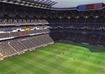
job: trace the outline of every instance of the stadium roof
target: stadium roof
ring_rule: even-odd
[[[59,8],[63,8],[74,7],[78,7],[76,6],[85,4],[98,3],[105,3],[105,0],[52,0],[57,2],[58,3],[53,6],[54,7]]]
[[[25,6],[34,7],[38,8],[49,9],[58,2],[54,1],[55,0],[0,0],[0,2],[8,3],[13,4],[21,5]]]

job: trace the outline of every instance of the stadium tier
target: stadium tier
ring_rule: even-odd
[[[6,58],[10,57],[11,56],[23,53],[26,51],[33,50],[36,48],[43,46],[47,46],[46,45],[54,43],[54,42],[51,37],[47,34],[43,34],[45,35],[41,35],[30,37],[22,38],[11,40],[6,41],[2,41],[0,44],[0,56],[4,58],[6,57],[4,56],[8,56]]]
[[[39,20],[33,19],[0,19],[0,26],[4,25],[7,26],[11,25],[9,26],[14,25],[12,26],[17,25],[17,26],[20,25],[31,25],[44,24],[48,24],[48,21],[47,20],[43,20],[42,18],[42,20],[38,19]]]

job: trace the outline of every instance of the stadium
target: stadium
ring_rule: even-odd
[[[90,3],[76,4],[76,6],[64,7],[55,7],[55,6],[60,3],[56,1],[58,0],[0,0],[0,74],[105,74],[105,41],[105,10],[105,6],[104,2],[94,2]],[[66,5],[64,2],[61,6]],[[75,5],[72,2],[71,5]]]

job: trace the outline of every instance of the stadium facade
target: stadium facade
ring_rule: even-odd
[[[32,0],[33,1],[27,0],[1,0],[0,5],[0,59],[2,60],[9,57],[16,55],[19,55],[24,53],[27,51],[31,51],[36,49],[37,48],[49,45],[54,43],[54,41],[70,41],[74,42],[91,44],[96,45],[100,45],[104,46],[105,44],[105,33],[104,35],[105,29],[105,18],[104,13],[105,15],[104,9],[104,5],[103,3],[99,3],[86,5],[81,5],[77,7],[69,8],[53,8],[52,6],[57,3],[53,1],[42,1],[40,2]]]

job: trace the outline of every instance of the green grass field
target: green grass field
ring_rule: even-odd
[[[37,50],[30,52],[28,52],[19,56],[15,56],[13,57],[0,62],[0,74],[105,74],[105,52],[101,52],[105,50],[105,48],[103,47],[99,47],[90,45],[86,45],[73,43],[55,43],[55,44],[47,46],[47,47],[37,49]]]

